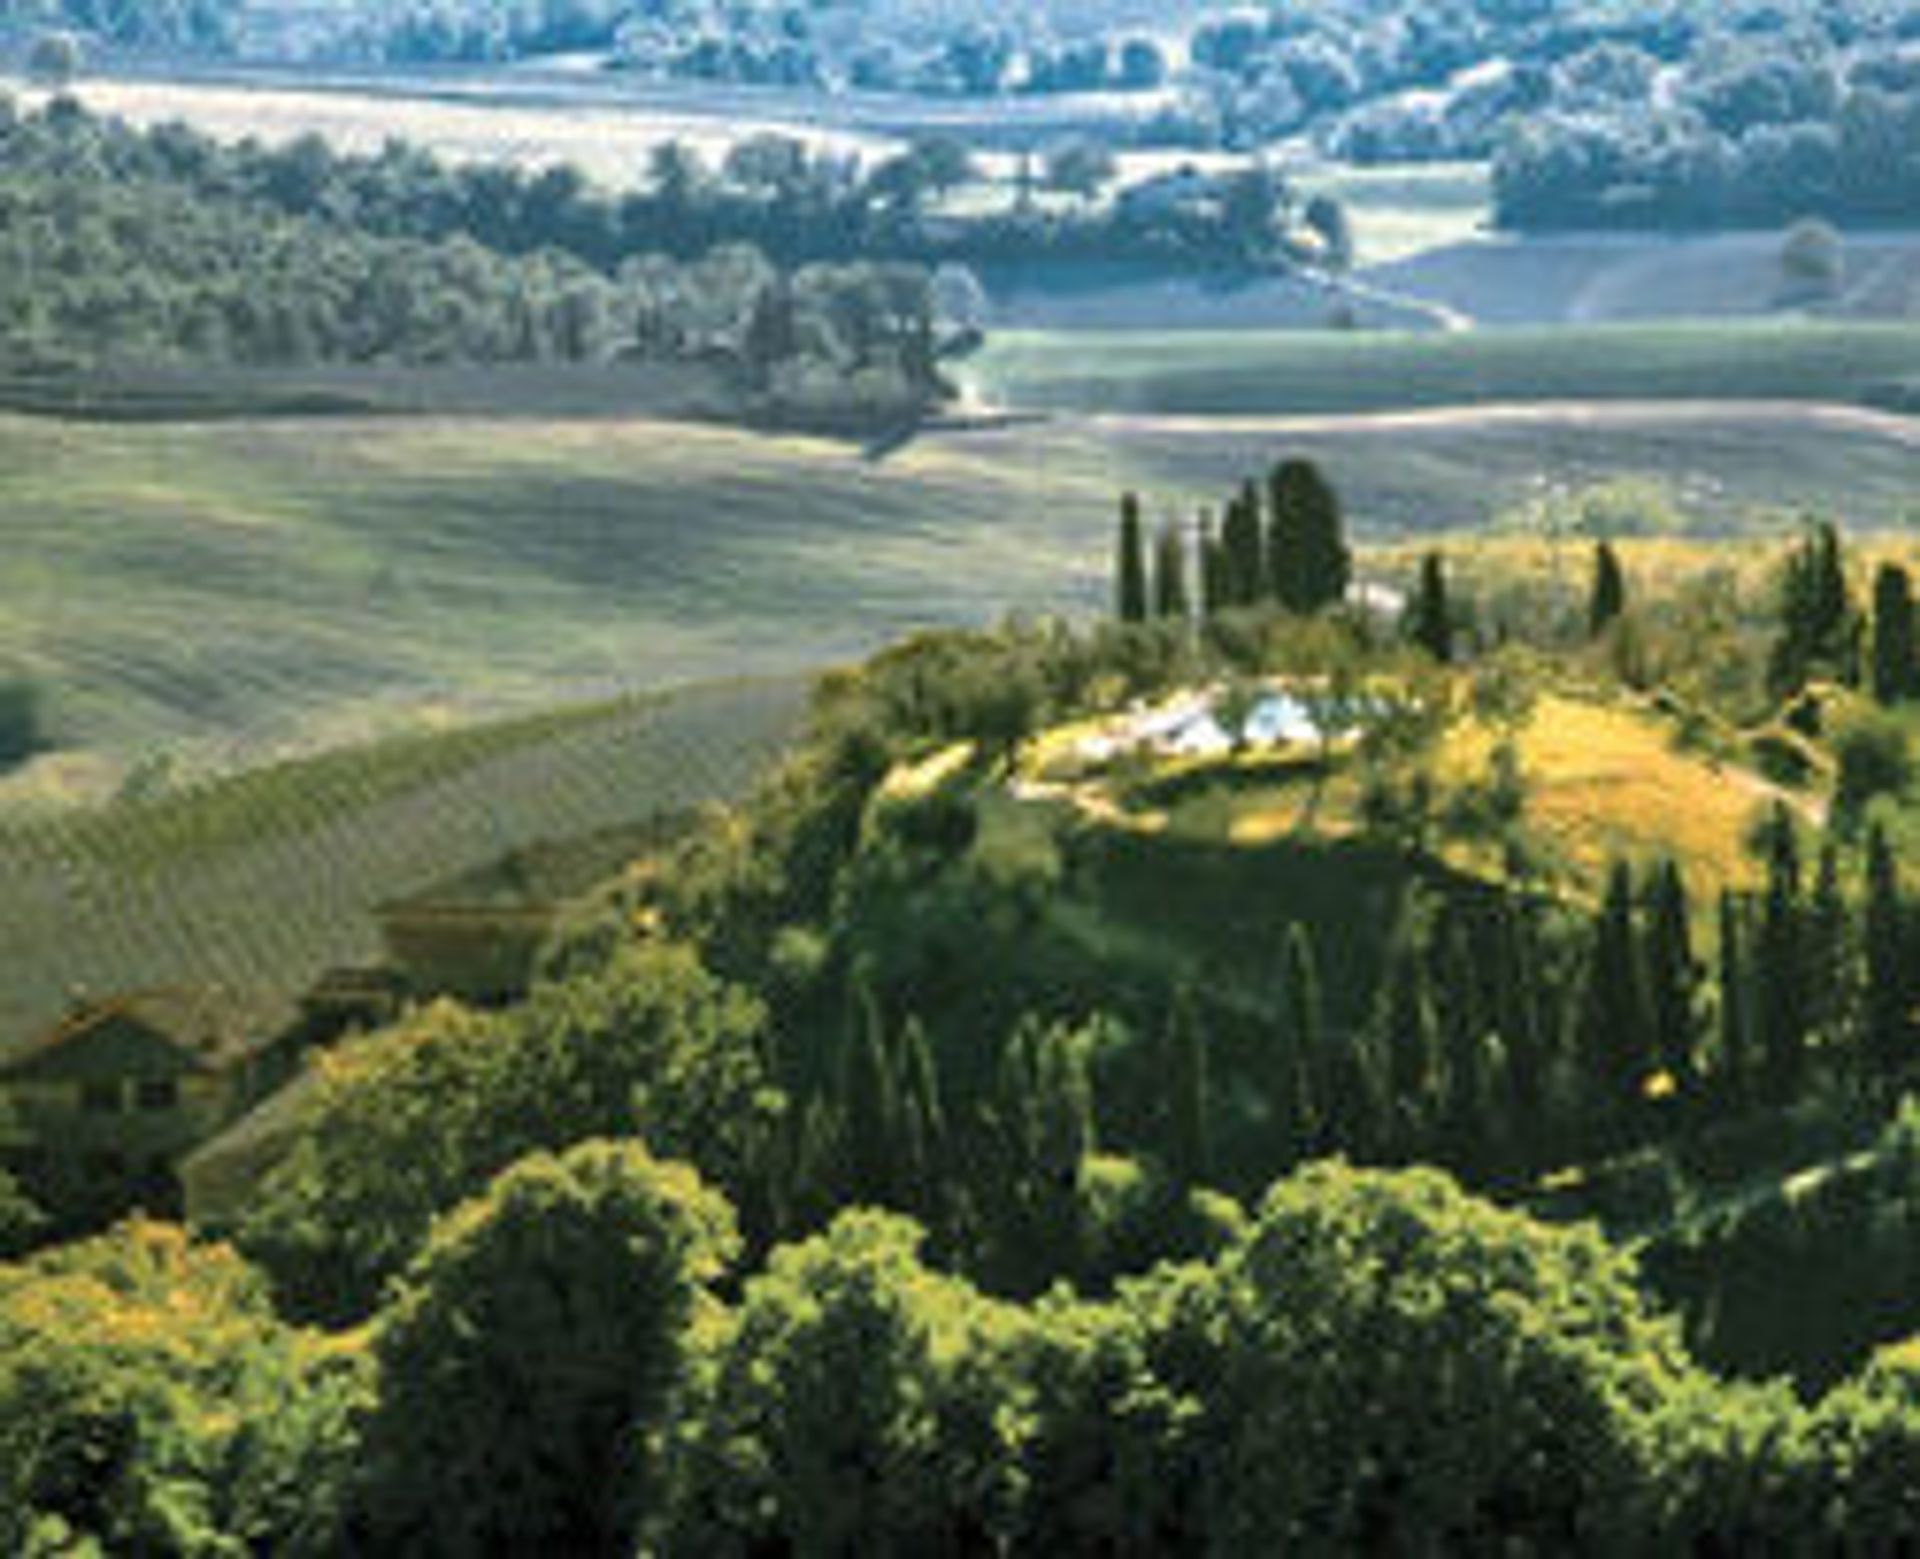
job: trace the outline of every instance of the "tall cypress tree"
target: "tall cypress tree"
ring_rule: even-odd
[[[899,1179],[901,1143],[899,1091],[878,1005],[871,991],[863,985],[854,992],[854,1008],[843,1045],[839,1082],[839,1115],[844,1131],[843,1147],[849,1195],[853,1201],[887,1203]]]
[[[1286,1158],[1304,1157],[1324,1143],[1323,1101],[1328,1091],[1324,1078],[1331,1059],[1327,1052],[1324,1005],[1312,936],[1304,925],[1296,921],[1289,927],[1283,953],[1282,986],[1282,1027],[1270,1061],[1267,1085],[1273,1115],[1287,1133]]]
[[[1655,869],[1647,893],[1644,966],[1646,971],[1653,1058],[1685,1093],[1698,1070],[1700,968],[1692,950],[1690,915],[1684,881],[1677,865],[1669,859]]]
[[[1388,952],[1384,977],[1374,1016],[1374,1038],[1385,1063],[1390,1090],[1395,1152],[1404,1155],[1418,1150],[1434,1118],[1441,1085],[1440,1035],[1429,975],[1430,918],[1424,906],[1409,903],[1396,929]]]
[[[1589,632],[1592,637],[1598,637],[1624,612],[1626,601],[1626,587],[1624,574],[1614,549],[1607,541],[1601,541],[1596,545],[1593,576],[1589,604]]]
[[[1743,1102],[1750,1093],[1758,1070],[1752,1022],[1752,985],[1747,950],[1747,918],[1740,898],[1729,889],[1721,893],[1719,911],[1718,1006],[1718,1087],[1726,1097]]]
[[[942,1214],[941,1193],[946,1181],[946,1127],[936,1067],[927,1033],[917,1016],[911,1016],[901,1030],[892,1065],[893,1076],[898,1079],[901,1149],[901,1176],[911,1192],[912,1211],[937,1222]]]
[[[1859,1009],[1852,929],[1841,886],[1837,843],[1831,838],[1824,840],[1803,934],[1805,1011],[1809,1033],[1823,1045],[1840,1045],[1849,1037],[1847,1033]]]
[[[1232,603],[1224,548],[1215,530],[1211,514],[1203,510],[1199,518],[1198,535],[1201,615],[1210,620]]]
[[[1811,600],[1814,614],[1814,646],[1816,655],[1825,660],[1841,681],[1851,683],[1857,680],[1857,667],[1852,664],[1853,610],[1849,592],[1838,529],[1831,521],[1821,521],[1816,528]]]
[[[1472,924],[1457,915],[1447,921],[1444,937],[1445,958],[1436,966],[1433,984],[1440,1028],[1442,1063],[1441,1137],[1454,1167],[1484,1171],[1498,1165],[1505,1122],[1495,1098],[1503,1067],[1495,1034],[1494,1003],[1498,996],[1482,975],[1488,962]]]
[[[1192,992],[1183,986],[1174,997],[1167,1029],[1168,1124],[1166,1158],[1168,1170],[1177,1186],[1189,1187],[1205,1184],[1213,1170],[1211,1132],[1211,1091],[1206,1043]]]
[[[1423,557],[1417,592],[1408,612],[1408,633],[1412,640],[1442,664],[1450,663],[1453,657],[1453,625],[1443,562],[1439,552],[1430,552]]]
[[[1764,834],[1767,880],[1754,955],[1755,1004],[1753,1018],[1767,1092],[1775,1101],[1791,1098],[1801,1079],[1807,1031],[1806,1015],[1804,913],[1798,841],[1792,820],[1784,805],[1775,805]]]
[[[1160,619],[1181,619],[1190,616],[1186,550],[1182,532],[1177,522],[1168,522],[1160,531],[1156,540],[1154,580],[1154,613]]]
[[[1264,571],[1261,520],[1255,496],[1244,493],[1228,502],[1222,534],[1225,592],[1229,605],[1244,606],[1254,604],[1261,596]]]
[[[1838,531],[1830,521],[1811,522],[1787,563],[1781,587],[1781,627],[1768,664],[1769,689],[1780,698],[1798,691],[1815,672],[1821,669],[1849,684],[1857,680],[1857,634]]]
[[[1269,478],[1269,519],[1268,564],[1272,595],[1289,611],[1304,614],[1317,612],[1344,600],[1351,581],[1352,558],[1345,536],[1344,516],[1338,494],[1317,465],[1307,459],[1290,459],[1277,464]]]
[[[1862,1045],[1868,1067],[1882,1086],[1895,1084],[1920,1056],[1920,1046],[1916,1046],[1913,1013],[1917,982],[1908,956],[1909,934],[1894,855],[1883,829],[1876,825],[1868,836],[1864,941],[1866,983]]]
[[[1137,495],[1130,492],[1122,497],[1116,572],[1116,611],[1120,622],[1131,624],[1143,623],[1148,617],[1149,592],[1145,544],[1140,503]]]
[[[1602,1121],[1618,1128],[1640,1109],[1645,1082],[1651,1070],[1652,1050],[1646,972],[1642,962],[1632,870],[1623,860],[1612,865],[1600,913],[1595,923],[1575,1032],[1581,1075],[1599,1107]]]
[[[1920,653],[1917,653],[1911,580],[1906,570],[1896,563],[1883,563],[1876,572],[1873,603],[1871,690],[1877,701],[1889,705],[1914,698],[1920,691]]]

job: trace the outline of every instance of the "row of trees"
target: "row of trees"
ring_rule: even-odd
[[[147,362],[295,366],[317,363],[667,362],[706,365],[773,409],[806,415],[907,416],[942,393],[934,286],[926,271],[909,265],[814,264],[786,274],[748,245],[721,246],[688,263],[658,253],[626,259],[610,274],[563,250],[487,246],[456,224],[450,235],[427,236],[406,224],[295,214],[307,199],[273,199],[214,157],[201,163],[193,141],[135,137],[51,110],[0,135],[10,157],[0,188],[0,334],[16,361]]]
[[[368,1330],[331,1339],[277,1321],[254,1274],[230,1251],[142,1223],[0,1275],[0,1538],[16,1553],[95,1544],[170,1556],[245,1545],[298,1556],[342,1551],[661,1553],[1265,1552],[1298,1546],[1469,1553],[1493,1543],[1568,1552],[1728,1551],[1809,1545],[1892,1552],[1915,1535],[1911,1482],[1920,1448],[1910,1351],[1890,1353],[1810,1410],[1781,1390],[1722,1383],[1695,1367],[1634,1289],[1631,1264],[1589,1231],[1557,1232],[1463,1196],[1444,1176],[1318,1166],[1277,1185],[1210,1261],[1166,1268],[1101,1302],[1060,1292],[1027,1306],[997,1301],[925,1261],[917,1226],[898,1216],[854,1210],[737,1280],[738,1244],[727,1202],[691,1171],[629,1142],[587,1141],[521,1160],[438,1219]]]
[[[397,140],[370,156],[343,155],[312,134],[280,145],[220,144],[180,123],[140,130],[89,115],[70,99],[59,99],[47,112],[24,116],[0,107],[0,140],[11,166],[178,185],[196,198],[245,202],[374,236],[436,241],[462,236],[509,256],[556,249],[608,274],[630,259],[658,254],[696,259],[720,244],[751,244],[782,266],[881,259],[963,265],[1054,257],[1276,263],[1325,249],[1339,225],[1331,202],[1304,202],[1279,174],[1256,166],[1222,182],[1223,198],[1170,209],[1129,201],[1047,211],[1026,200],[1005,213],[928,220],[931,205],[978,175],[970,150],[952,136],[926,135],[890,155],[862,161],[774,131],[745,137],[714,163],[680,142],[657,146],[637,187],[623,193],[596,188],[572,165],[524,168],[502,161],[453,165]],[[1086,191],[1085,159],[1067,158],[1066,180]]]
[[[1495,208],[1502,224],[1525,229],[1645,227],[1708,229],[1730,226],[1779,227],[1811,212],[1839,222],[1898,223],[1920,197],[1920,180],[1907,153],[1920,124],[1920,77],[1910,56],[1862,40],[1843,46],[1785,31],[1750,35],[1736,47],[1704,47],[1680,65],[1671,87],[1660,80],[1657,111],[1647,111],[1661,63],[1643,54],[1616,60],[1608,90],[1576,100],[1559,113],[1548,106],[1502,140],[1495,163]]]
[[[1308,615],[1345,601],[1353,570],[1339,497],[1321,471],[1310,461],[1296,459],[1280,462],[1271,471],[1264,491],[1251,479],[1227,502],[1217,534],[1210,514],[1203,512],[1197,523],[1199,611],[1204,615],[1271,602],[1290,612]],[[1151,569],[1139,498],[1129,493],[1122,498],[1116,574],[1116,615],[1122,623],[1139,624],[1153,617],[1184,617],[1192,604],[1185,534],[1176,521],[1163,526],[1155,539]]]

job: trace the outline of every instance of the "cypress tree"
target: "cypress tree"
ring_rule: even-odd
[[[1594,570],[1589,605],[1589,632],[1592,637],[1599,637],[1625,611],[1626,587],[1624,575],[1616,554],[1608,542],[1602,540],[1595,549]]]
[[[1754,958],[1755,1002],[1753,1017],[1760,1060],[1769,1096],[1777,1100],[1790,1099],[1800,1081],[1807,1029],[1802,890],[1798,845],[1792,820],[1783,805],[1776,805],[1765,832],[1767,880]]]
[[[899,1082],[902,1173],[907,1184],[913,1188],[913,1209],[931,1219],[938,1219],[940,1196],[945,1179],[946,1130],[936,1067],[926,1030],[917,1016],[911,1016],[901,1030],[892,1072]]]
[[[1215,531],[1211,514],[1203,510],[1199,518],[1199,559],[1201,612],[1204,619],[1212,619],[1231,603],[1224,548]]]
[[[843,1046],[839,1083],[839,1107],[849,1194],[853,1200],[872,1203],[886,1202],[900,1172],[900,1098],[879,1007],[870,990],[863,985],[855,991],[853,1012]]]
[[[1852,610],[1838,529],[1831,521],[1821,521],[1815,529],[1811,600],[1813,615],[1813,645],[1815,654],[1827,660],[1843,681],[1854,681],[1848,662]]]
[[[1091,1096],[1080,1054],[1067,1033],[1046,1029],[1029,1017],[1016,1025],[1002,1049],[986,1120],[990,1155],[979,1210],[997,1282],[1014,1291],[1028,1292],[1053,1274],[1074,1272],[1083,1249],[1079,1187],[1082,1161],[1093,1149]]]
[[[1696,1053],[1699,1036],[1699,994],[1701,971],[1692,948],[1690,912],[1684,882],[1678,866],[1669,859],[1655,869],[1647,893],[1644,959],[1653,1060],[1684,1092],[1698,1072]]]
[[[1593,933],[1575,1036],[1582,1077],[1601,1105],[1603,1121],[1618,1123],[1637,1112],[1651,1067],[1651,1027],[1631,868],[1621,860],[1611,866],[1604,899]]]
[[[1415,1152],[1433,1118],[1440,1089],[1440,1050],[1438,1025],[1430,983],[1428,945],[1432,925],[1423,906],[1409,905],[1394,934],[1375,1014],[1374,1036],[1385,1062],[1394,1131],[1393,1151],[1403,1154]]]
[[[1192,992],[1183,986],[1174,997],[1167,1029],[1168,1125],[1166,1163],[1173,1182],[1184,1188],[1205,1184],[1212,1171],[1209,1068],[1205,1042]]]
[[[1757,1069],[1753,1043],[1750,972],[1746,955],[1747,925],[1740,898],[1729,889],[1720,896],[1718,982],[1718,1069],[1721,1091],[1736,1101],[1744,1100],[1751,1088]]]
[[[1876,700],[1889,705],[1908,700],[1920,693],[1920,656],[1916,652],[1914,609],[1910,576],[1903,567],[1890,562],[1882,564],[1876,572],[1873,603],[1871,690]]]
[[[1495,903],[1491,932],[1494,991],[1493,1002],[1494,1022],[1499,1035],[1518,1125],[1523,1129],[1540,1119],[1546,1096],[1546,1081],[1552,1058],[1546,1036],[1549,1027],[1539,1020],[1539,1008],[1546,984],[1532,925],[1516,908],[1511,897],[1503,894]]]
[[[1119,621],[1130,624],[1143,623],[1148,617],[1149,597],[1145,543],[1139,498],[1128,492],[1122,497],[1117,561],[1116,608]]]
[[[1344,516],[1338,494],[1315,463],[1301,458],[1280,462],[1270,474],[1268,565],[1273,595],[1286,610],[1302,614],[1317,612],[1344,600],[1351,581],[1351,552],[1344,535]]]
[[[1227,506],[1222,536],[1225,594],[1228,604],[1239,607],[1254,604],[1262,594],[1263,558],[1260,516],[1256,498],[1249,492],[1230,500]]]
[[[1272,1110],[1288,1135],[1286,1158],[1303,1157],[1322,1141],[1325,1125],[1320,1116],[1327,1089],[1322,1078],[1329,1063],[1323,1000],[1313,939],[1305,926],[1297,921],[1289,926],[1283,956],[1283,1027],[1271,1061],[1268,1085]]]
[[[1186,550],[1182,533],[1177,522],[1168,522],[1159,532],[1155,548],[1154,614],[1161,619],[1184,619],[1190,615]]]
[[[1453,657],[1453,627],[1442,558],[1438,552],[1430,552],[1423,558],[1418,588],[1408,616],[1408,632],[1410,637],[1438,662],[1448,665]]]
[[[1908,933],[1895,860],[1884,830],[1876,825],[1870,833],[1867,847],[1864,943],[1866,983],[1862,1042],[1866,1063],[1881,1085],[1896,1084],[1916,1057],[1912,1016],[1915,978],[1907,957]]]
[[[1803,984],[1808,1031],[1823,1045],[1839,1045],[1847,1039],[1847,1030],[1858,1008],[1851,928],[1841,888],[1837,844],[1830,838],[1823,843],[1813,893],[1805,923]]]
[[[1838,531],[1830,521],[1810,524],[1787,563],[1781,590],[1781,628],[1769,661],[1768,678],[1771,691],[1781,698],[1798,691],[1816,669],[1824,669],[1849,684],[1857,679],[1857,636]]]
[[[1483,960],[1472,927],[1460,918],[1451,923],[1446,940],[1447,957],[1437,967],[1434,983],[1443,1058],[1441,1124],[1451,1163],[1459,1168],[1486,1171],[1499,1162],[1498,1145],[1504,1126],[1495,1096],[1501,1064],[1493,1027],[1491,992],[1482,981]]]

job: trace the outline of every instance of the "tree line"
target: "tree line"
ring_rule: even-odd
[[[783,272],[749,245],[720,246],[686,262],[658,253],[628,256],[609,272],[560,247],[515,242],[482,224],[409,222],[378,206],[326,208],[326,183],[296,186],[301,154],[224,153],[178,126],[141,134],[59,104],[0,125],[5,265],[0,267],[0,326],[16,363],[180,363],[200,365],[412,364],[665,362],[717,366],[755,402],[803,414],[906,415],[943,394],[932,277],[908,265],[818,264]]]

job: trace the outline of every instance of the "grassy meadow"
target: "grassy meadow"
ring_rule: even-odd
[[[977,395],[991,403],[1052,410],[1195,416],[1350,414],[1481,404],[1562,401],[1817,401],[1876,405],[1920,372],[1920,327],[1789,321],[1643,325],[1437,334],[1248,332],[1119,332],[1063,336],[1039,333],[1001,333],[969,368]]]

